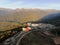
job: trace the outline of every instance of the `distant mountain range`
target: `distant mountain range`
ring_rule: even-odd
[[[4,8],[0,8],[0,14],[1,16],[9,14],[13,12],[13,10],[11,9]]]
[[[43,17],[50,13],[60,12],[60,10],[56,10],[50,9],[52,10],[48,9],[47,10],[39,9],[22,9],[24,8],[20,9],[12,9],[0,8],[0,21],[13,21],[22,22],[35,21],[42,18]]]
[[[49,8],[48,10],[43,10],[43,9],[23,9],[23,8],[22,9],[6,9],[6,8],[0,8],[0,32],[1,30],[9,30],[15,28],[21,25],[20,23],[24,23],[24,22],[34,22],[34,21],[37,21],[37,22],[44,22],[45,23],[47,22],[46,20],[45,21],[41,21],[42,18],[43,18],[43,20],[44,20],[44,17],[47,16],[46,18],[52,17],[51,20],[54,16],[53,15],[48,16],[48,14],[50,14],[50,13],[56,13],[56,12],[60,12],[60,10],[53,10],[53,9],[50,10]],[[58,21],[60,21],[60,18],[58,18],[59,16],[57,18]],[[58,25],[60,25],[60,22],[57,22]],[[49,23],[51,23],[51,21],[50,20],[48,20]],[[53,23],[53,24],[56,24],[56,23]],[[36,20],[39,20],[39,21]],[[53,20],[52,21],[53,21]],[[50,21],[50,22],[49,21]]]

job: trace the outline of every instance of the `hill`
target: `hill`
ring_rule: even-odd
[[[28,22],[28,21],[36,21],[36,20],[40,19],[50,13],[53,13],[53,12],[60,12],[59,10],[49,10],[49,9],[48,10],[43,10],[43,9],[15,9],[15,10],[9,10],[5,16],[4,12],[2,12],[4,14],[4,16],[0,16],[0,21],[17,21],[17,22]],[[8,14],[8,12],[10,13]],[[6,12],[6,11],[5,11]],[[10,12],[9,11],[10,11]],[[1,13],[0,14],[1,14]]]
[[[0,28],[0,30],[4,30],[4,29],[7,30],[8,29],[14,28],[15,26],[12,25],[15,25],[15,23],[19,24],[19,23],[30,22],[30,21],[35,21],[40,19],[50,13],[60,12],[60,10],[53,10],[53,9],[50,10],[51,9],[43,10],[43,9],[24,9],[23,7],[22,9],[14,9],[14,10],[13,9],[5,9],[5,8],[0,8],[0,24],[2,28]],[[8,24],[9,26],[7,26]],[[4,26],[6,26],[6,28]],[[12,24],[12,23],[14,23]],[[5,24],[6,23],[6,24]],[[17,25],[16,25],[17,26]],[[19,26],[19,25],[18,26]],[[8,27],[8,28],[7,28]]]
[[[43,18],[38,20],[38,22],[46,23],[51,24],[58,26],[60,26],[60,13],[52,13],[54,14],[50,14],[47,16],[43,17]]]
[[[0,16],[3,16],[9,14],[13,12],[13,9],[4,8],[0,8]]]

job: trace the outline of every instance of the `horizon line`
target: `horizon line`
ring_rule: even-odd
[[[31,8],[18,8],[20,7],[14,8],[4,7],[0,7],[0,8],[11,9],[37,9],[48,10],[60,10],[60,9],[56,9],[50,8],[35,8],[37,7]]]

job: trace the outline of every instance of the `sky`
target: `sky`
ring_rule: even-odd
[[[20,8],[35,8],[48,9],[56,9],[60,10],[60,0],[0,0],[0,8],[13,8],[11,9]]]

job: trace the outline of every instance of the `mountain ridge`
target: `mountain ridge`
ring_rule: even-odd
[[[35,21],[39,19],[40,19],[48,14],[58,12],[60,12],[60,10],[48,9],[47,10],[41,9],[26,9],[22,8],[22,9],[17,8],[19,9],[16,9],[12,10],[14,9],[9,9],[1,8],[0,11],[0,20],[7,21],[15,21],[22,22]]]

